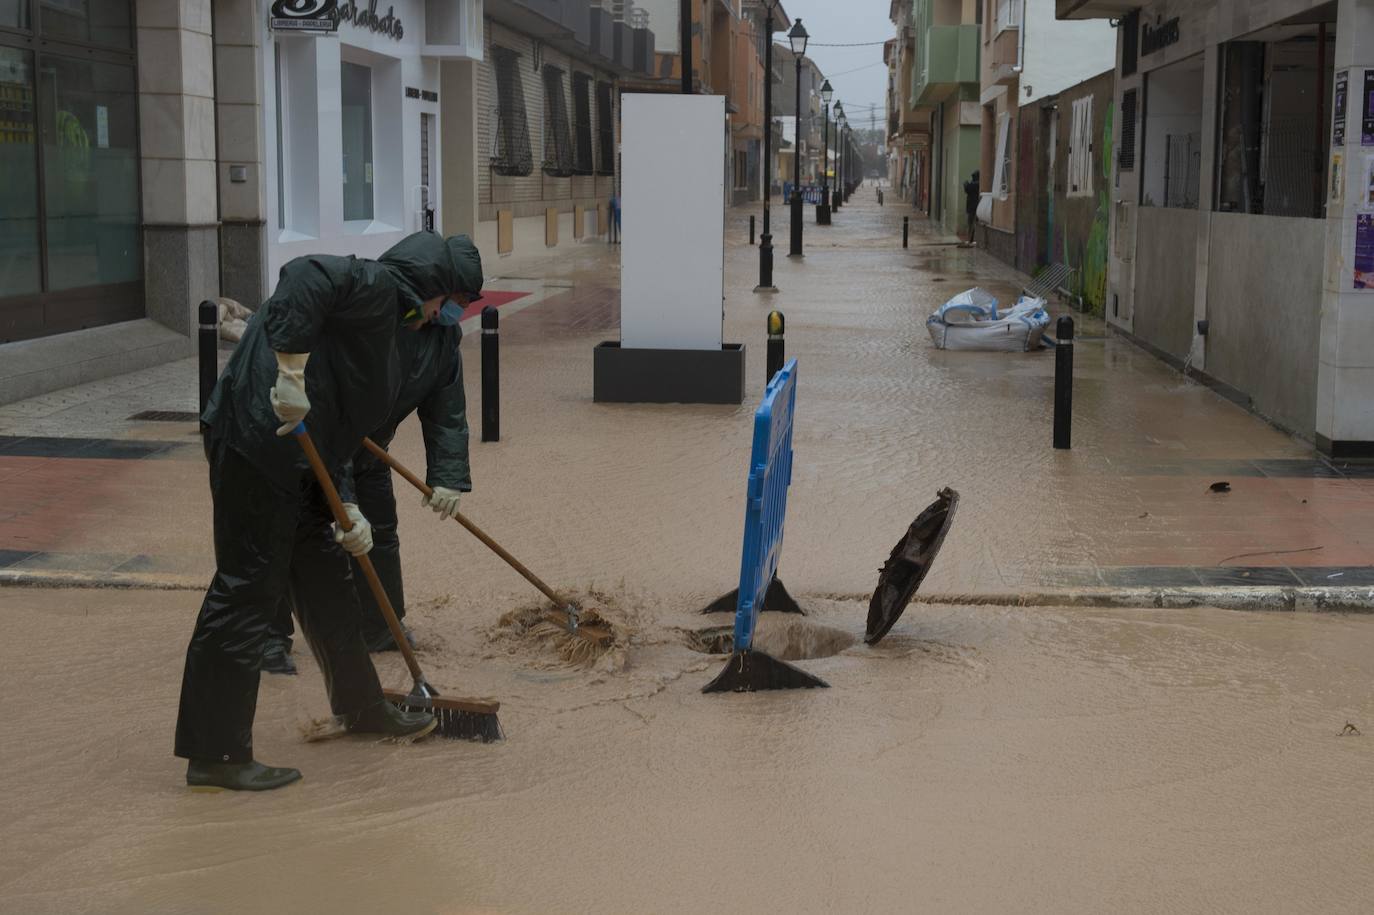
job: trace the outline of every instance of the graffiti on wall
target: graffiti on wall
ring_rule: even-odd
[[[1103,316],[1106,296],[1110,224],[1109,219],[1109,190],[1112,185],[1114,103],[1109,103],[1106,107],[1102,138],[1102,169],[1103,185],[1097,196],[1097,206],[1092,226],[1085,247],[1081,270],[1081,285],[1080,294],[1094,315]]]

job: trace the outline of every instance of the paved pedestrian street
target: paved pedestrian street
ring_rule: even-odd
[[[704,597],[713,585],[677,558],[712,548],[711,562],[729,569],[731,538],[700,536],[702,528],[734,535],[749,414],[762,391],[766,313],[776,307],[787,317],[786,355],[800,360],[798,485],[793,495],[787,557],[812,556],[788,576],[802,592],[856,594],[872,588],[874,570],[911,517],[944,484],[964,494],[961,519],[925,590],[946,594],[1032,595],[1086,588],[1234,586],[1374,586],[1374,467],[1328,459],[1078,313],[1073,451],[1051,450],[1053,351],[1021,355],[939,352],[931,346],[923,322],[945,298],[976,284],[1011,302],[1027,278],[916,223],[909,250],[901,250],[899,208],[877,207],[872,188],[864,188],[830,229],[809,227],[806,260],[780,263],[778,295],[753,294],[757,254],[748,246],[747,212],[732,211],[727,238],[726,339],[747,345],[750,391],[741,408],[616,406],[591,403],[591,348],[618,335],[618,248],[591,243],[558,258],[494,263],[490,298],[502,304],[502,442],[474,445],[475,511],[485,507],[511,536],[539,539],[549,523],[636,535],[629,523],[654,525],[660,550],[584,551],[573,537],[545,561],[563,577],[653,578],[656,587]],[[200,588],[213,570],[204,459],[196,430],[196,362],[185,361],[0,407],[0,575],[19,581],[127,582]],[[580,473],[543,496],[536,518],[514,513],[502,494],[512,479],[536,480],[554,453]],[[633,517],[636,495],[666,487],[691,488],[693,524],[662,527],[663,519]],[[465,377],[476,440],[480,383],[475,305],[465,323]],[[416,465],[423,456],[417,424],[402,427],[397,452]],[[1214,495],[1210,486],[1225,481],[1231,492]],[[647,436],[640,418],[659,420]],[[172,421],[139,420],[151,411]],[[176,492],[174,512],[162,495]]]

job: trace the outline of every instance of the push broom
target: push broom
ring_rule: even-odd
[[[570,660],[579,660],[600,654],[614,643],[614,636],[610,628],[600,623],[593,612],[579,610],[575,604],[563,598],[466,516],[455,511],[453,518],[502,559],[554,604],[546,613],[546,619],[563,630],[563,654]],[[365,448],[427,497],[432,496],[432,488],[371,439],[363,438]],[[590,617],[590,621],[583,621],[582,616]]]
[[[498,717],[499,702],[494,699],[443,697],[426,680],[381,582],[369,557],[364,554],[355,557],[413,679],[413,688],[408,694],[398,690],[382,690],[385,698],[405,710],[431,712],[439,722],[435,732],[444,737],[490,742],[504,738]],[[336,488],[304,424],[300,422],[293,431],[325,496],[336,523],[345,532],[352,528]]]

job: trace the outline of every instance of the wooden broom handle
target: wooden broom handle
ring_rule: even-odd
[[[397,646],[403,656],[413,678],[417,684],[424,681],[423,673],[415,657],[392,605],[370,559],[366,554],[353,556],[360,566]],[[293,431],[322,490],[336,523],[344,531],[352,530],[352,525],[336,488],[304,424],[300,423]]]
[[[459,512],[455,511],[453,518],[481,541],[548,598],[561,608],[570,603],[562,598],[525,566],[468,518]],[[363,440],[364,446],[375,456],[404,478],[418,490],[428,497],[433,495],[432,488],[401,464],[384,449],[366,436]]]

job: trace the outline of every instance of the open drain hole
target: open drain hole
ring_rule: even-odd
[[[833,656],[858,643],[858,637],[842,630],[804,619],[783,619],[769,615],[761,617],[754,635],[754,647],[776,658],[789,661],[815,659]],[[714,655],[726,655],[734,650],[733,626],[719,626],[686,632],[684,640],[688,648],[699,653]]]

